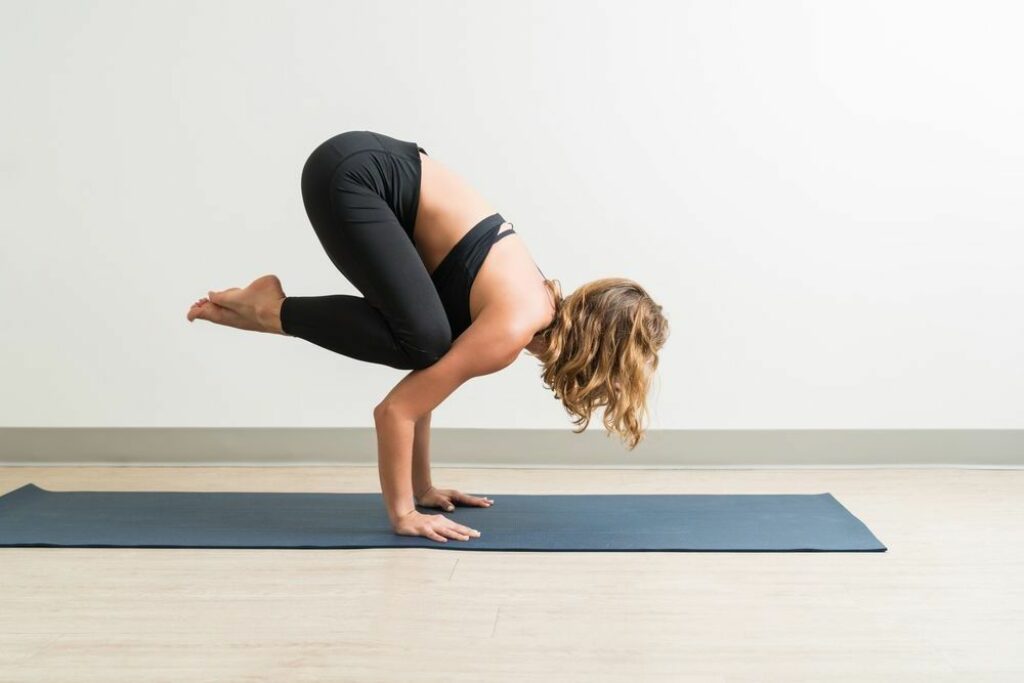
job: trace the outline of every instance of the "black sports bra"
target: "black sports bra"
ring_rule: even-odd
[[[469,300],[472,285],[479,270],[494,243],[506,236],[514,233],[514,227],[499,234],[501,227],[506,222],[499,212],[485,218],[466,233],[444,258],[431,275],[435,287],[440,297],[450,324],[453,341],[471,325],[471,320]]]

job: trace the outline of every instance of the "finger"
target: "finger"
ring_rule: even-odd
[[[458,502],[466,504],[475,505],[480,505],[484,504],[484,499],[476,496],[459,492],[456,494],[455,498]]]
[[[436,529],[442,533],[446,531],[451,531],[455,533],[459,536],[467,536],[471,537],[475,531],[464,524],[460,524],[448,519],[441,517],[444,521],[444,526]]]
[[[475,537],[479,537],[481,532],[466,526],[451,521],[451,526],[448,528],[452,528],[463,534]]]
[[[461,532],[452,527],[443,527],[438,532],[450,538],[464,541],[469,540],[469,535]]]
[[[427,536],[429,539],[441,542],[447,542],[447,538],[446,538],[432,529],[427,529]]]
[[[492,503],[491,499],[484,497],[475,496],[468,494],[460,494],[459,502],[465,504],[480,507],[489,507]]]

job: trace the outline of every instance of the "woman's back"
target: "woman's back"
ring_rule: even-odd
[[[441,162],[421,152],[422,171],[419,204],[413,236],[415,246],[428,271],[433,273],[451,250],[481,220],[497,212],[496,208],[457,173]],[[469,297],[470,317],[475,320],[484,306],[492,303],[509,306],[534,323],[535,329],[543,329],[552,319],[554,308],[543,282],[544,278],[523,240],[512,235],[495,243],[477,272]],[[498,235],[511,230],[511,225],[504,225]]]

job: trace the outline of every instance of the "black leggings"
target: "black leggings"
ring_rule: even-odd
[[[430,276],[412,241],[419,198],[422,148],[416,144],[370,131],[347,131],[322,142],[309,156],[302,171],[301,188],[305,209],[320,242],[334,265],[364,296],[338,294],[322,296],[287,296],[282,303],[280,315],[283,332],[346,356],[399,369],[420,369],[435,363],[452,345],[452,332],[441,301]]]

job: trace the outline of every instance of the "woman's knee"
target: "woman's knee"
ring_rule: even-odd
[[[436,362],[448,352],[452,345],[452,339],[450,329],[446,325],[444,330],[439,330],[433,334],[417,337],[414,343],[405,345],[410,362],[414,369],[422,369],[428,367]]]

